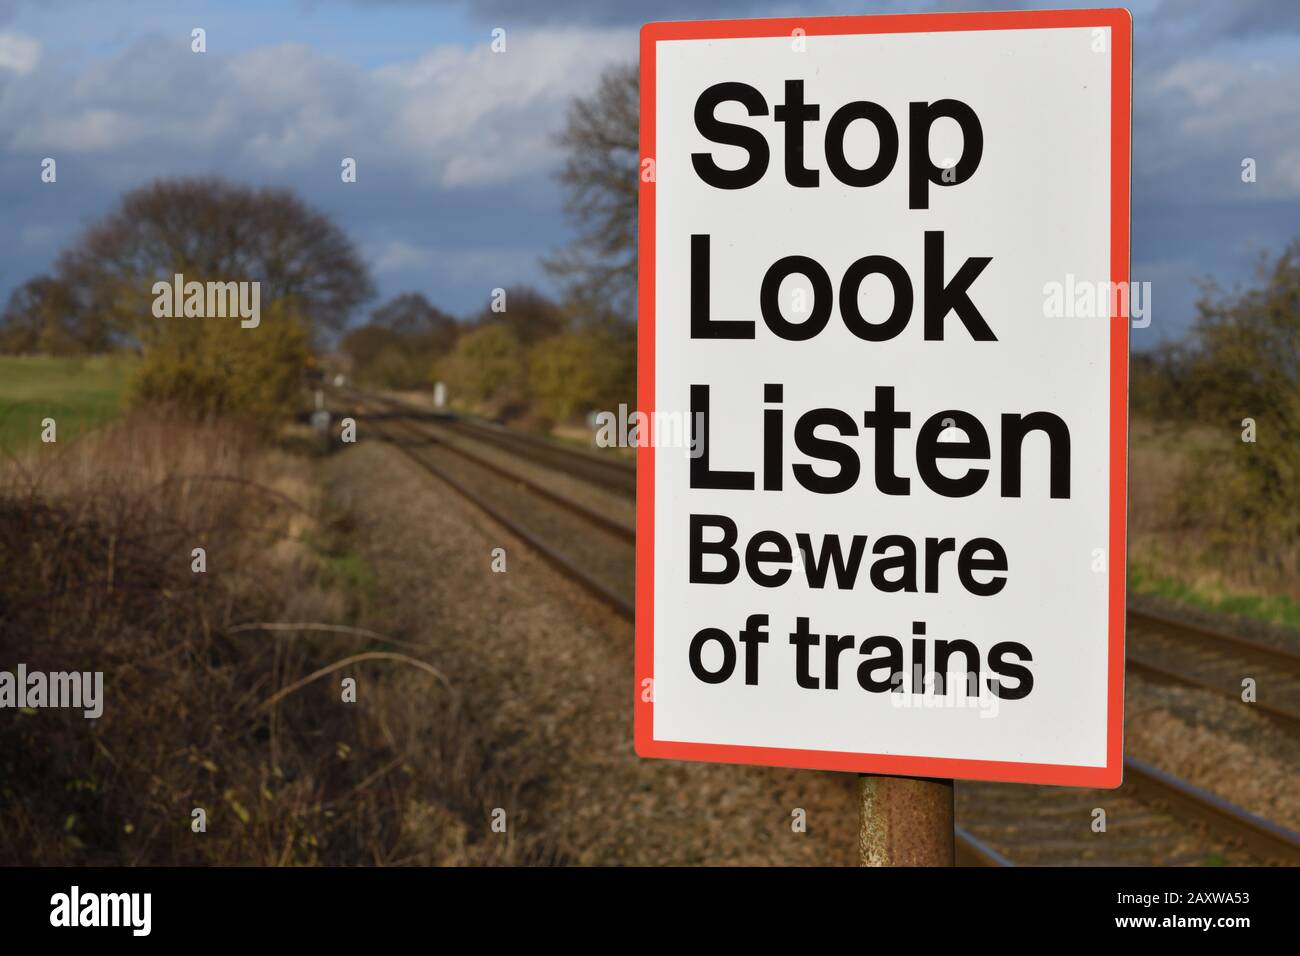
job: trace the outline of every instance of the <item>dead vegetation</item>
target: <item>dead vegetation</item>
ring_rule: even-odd
[[[103,717],[88,722],[79,710],[5,710],[0,721],[0,862],[35,864],[465,864],[515,862],[529,852],[507,840],[488,839],[493,807],[511,808],[485,745],[423,648],[351,626],[371,598],[366,568],[347,548],[348,517],[323,504],[303,460],[268,447],[233,425],[141,411],[80,441],[0,470],[0,667],[104,672]],[[357,681],[356,703],[342,702],[341,680]],[[205,548],[206,571],[195,572],[195,548]],[[198,807],[206,811],[206,833],[192,826]]]
[[[1242,444],[1238,431],[1194,426],[1182,421],[1135,418],[1130,425],[1129,563],[1148,581],[1178,582],[1192,594],[1208,598],[1285,596],[1300,601],[1300,548],[1266,538],[1258,527],[1273,528],[1242,513],[1238,457],[1251,452],[1251,446]]]
[[[1206,284],[1189,335],[1132,358],[1133,454],[1131,480],[1135,543],[1149,551],[1132,555],[1151,562],[1155,576],[1170,579],[1200,597],[1252,596],[1289,602],[1289,616],[1300,622],[1300,458],[1300,242],[1295,240],[1274,257],[1261,257],[1256,283],[1228,291]],[[1159,527],[1143,528],[1154,517]]]

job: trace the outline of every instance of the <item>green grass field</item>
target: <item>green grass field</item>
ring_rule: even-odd
[[[1212,588],[1200,583],[1194,583],[1161,576],[1138,564],[1130,563],[1128,570],[1128,586],[1130,593],[1148,594],[1222,614],[1300,629],[1300,603],[1284,595],[1271,595],[1240,593],[1217,587]]]
[[[112,356],[96,356],[81,358],[60,358],[40,356],[0,356],[0,448],[11,454],[27,450],[40,443],[42,420],[48,417],[56,421],[58,442],[63,442],[118,415],[124,409],[127,382],[135,364],[134,359]]]

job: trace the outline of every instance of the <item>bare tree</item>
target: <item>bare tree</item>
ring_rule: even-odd
[[[565,127],[558,138],[567,158],[557,177],[567,193],[565,209],[576,227],[577,235],[569,247],[545,263],[551,271],[570,280],[573,299],[630,316],[635,315],[636,285],[638,171],[639,167],[639,79],[637,66],[633,64],[607,70],[592,96],[576,99],[570,106]]]
[[[505,289],[504,311],[496,312],[489,306],[484,307],[474,318],[475,326],[501,325],[507,327],[521,344],[528,346],[563,331],[568,324],[565,309],[543,293],[528,286],[516,286]]]
[[[404,293],[389,299],[370,313],[370,320],[364,325],[350,329],[341,340],[340,348],[351,356],[354,374],[359,381],[388,388],[414,389],[428,385],[435,361],[445,357],[452,351],[462,331],[462,326],[456,319],[434,306],[421,293]]]
[[[27,281],[12,291],[0,320],[0,352],[17,353],[38,353],[62,355],[104,351],[109,347],[109,332],[101,317],[93,314],[78,322],[71,290],[60,280],[50,275],[39,275]]]
[[[259,281],[263,309],[279,302],[303,318],[313,330],[331,332],[342,329],[351,311],[373,293],[368,271],[349,238],[332,221],[286,189],[248,187],[213,178],[161,180],[127,193],[116,210],[88,229],[59,259],[55,271],[74,299],[72,306],[81,323],[105,320],[119,337],[138,339],[152,329],[152,283],[182,274],[187,281]]]
[[[460,333],[460,325],[454,318],[430,303],[420,292],[400,294],[388,300],[370,313],[370,324],[387,329],[422,349],[441,354],[451,349]]]

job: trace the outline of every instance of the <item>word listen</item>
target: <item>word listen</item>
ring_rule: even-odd
[[[912,414],[896,407],[894,387],[877,386],[874,407],[863,410],[860,419],[837,408],[814,408],[800,415],[794,427],[795,449],[811,458],[837,465],[833,474],[823,474],[807,462],[794,462],[789,469],[799,486],[819,494],[838,494],[852,489],[862,476],[861,457],[850,443],[825,437],[824,430],[833,430],[840,438],[859,437],[859,419],[865,432],[874,432],[872,467],[876,489],[885,495],[908,496],[913,492],[911,478],[898,473],[897,435],[911,430]],[[917,474],[928,490],[943,497],[967,497],[983,489],[990,475],[989,469],[969,467],[959,476],[946,475],[939,465],[944,460],[988,461],[992,455],[988,431],[974,414],[960,409],[944,409],[929,416],[917,431],[913,451]],[[1050,498],[1070,498],[1070,429],[1060,417],[1044,410],[1026,414],[1002,413],[999,432],[1000,495],[1005,498],[1021,497],[1024,443],[1033,432],[1046,436]],[[755,490],[754,471],[715,469],[711,463],[709,385],[691,385],[692,448],[698,451],[690,460],[690,479],[692,488]],[[764,390],[762,459],[763,491],[783,491],[785,468],[784,413],[770,406],[783,400],[781,384],[766,384]],[[961,431],[965,440],[952,440],[949,430]]]

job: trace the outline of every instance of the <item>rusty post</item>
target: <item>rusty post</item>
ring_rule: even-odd
[[[865,866],[954,866],[954,787],[953,780],[860,774],[858,780],[859,814],[859,864]]]

